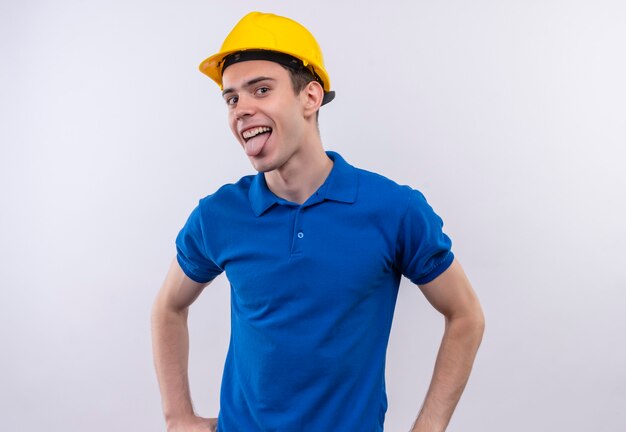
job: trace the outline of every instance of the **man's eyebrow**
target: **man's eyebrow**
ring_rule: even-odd
[[[261,76],[250,80],[246,82],[243,86],[245,88],[249,87],[262,81],[275,81],[275,79],[274,78]],[[235,92],[235,88],[227,88],[222,91],[222,96],[225,96],[226,94]]]

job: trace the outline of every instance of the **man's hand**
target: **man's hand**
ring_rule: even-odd
[[[197,416],[193,416],[180,421],[175,422],[171,422],[167,427],[167,432],[217,432],[217,418],[204,418]]]

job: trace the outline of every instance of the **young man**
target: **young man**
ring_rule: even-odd
[[[200,69],[222,87],[232,133],[259,174],[245,177],[202,199],[177,237],[177,254],[153,307],[154,355],[168,431],[298,431],[382,431],[387,403],[384,380],[385,355],[399,283],[403,274],[418,285],[432,305],[445,316],[446,326],[431,385],[412,431],[444,431],[467,381],[484,330],[481,307],[463,271],[450,250],[451,241],[442,231],[442,222],[419,192],[378,175],[352,167],[339,154],[323,150],[317,124],[318,109],[334,97],[318,44],[306,28],[286,18],[268,14],[252,13],[243,18],[227,37],[220,52],[204,61]],[[187,311],[206,285],[224,270],[231,285],[231,339],[223,376],[218,420],[195,416],[190,397],[187,370],[188,344]]]

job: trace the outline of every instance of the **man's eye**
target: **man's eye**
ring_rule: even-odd
[[[269,92],[270,89],[267,87],[261,87],[256,90],[256,93],[260,95]]]
[[[238,97],[236,96],[231,96],[226,99],[226,104],[230,106],[232,106],[236,104],[238,100]]]

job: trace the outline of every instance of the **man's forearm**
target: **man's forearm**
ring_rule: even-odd
[[[476,354],[481,341],[484,328],[483,314],[479,312],[474,316],[457,318],[450,320],[446,319],[446,327],[436,362],[432,380],[422,408],[412,430],[414,432],[436,432],[445,431],[468,380]]]
[[[178,312],[172,311],[162,307],[157,299],[152,314],[152,329],[154,361],[162,398],[163,410],[166,422],[179,418],[194,415],[189,387],[188,372],[189,338],[187,323],[188,309]]]

